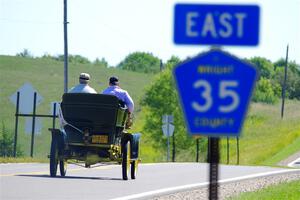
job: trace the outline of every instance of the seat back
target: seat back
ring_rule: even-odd
[[[70,124],[74,126],[83,131],[88,130],[93,135],[108,135],[109,143],[113,143],[116,135],[117,125],[122,127],[124,124],[116,123],[119,121],[118,116],[124,117],[124,115],[121,116],[120,113],[125,113],[124,109],[120,107],[118,98],[114,96],[110,95],[99,94],[79,93],[64,93],[61,105],[63,115],[65,120]],[[69,142],[83,142],[82,134],[80,134],[74,130],[70,127],[64,127],[67,133],[67,137]]]

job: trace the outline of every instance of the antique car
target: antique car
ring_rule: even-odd
[[[139,147],[140,133],[129,133],[126,128],[126,122],[128,115],[128,111],[126,107],[117,97],[111,95],[97,94],[73,93],[65,93],[62,98],[59,111],[60,129],[50,129],[52,137],[50,152],[50,173],[51,177],[56,177],[58,165],[61,177],[66,175],[67,163],[78,163],[82,166],[87,168],[99,163],[105,164],[116,163],[121,164],[122,168],[122,179],[127,181],[130,173],[131,180],[136,178],[139,160]]]

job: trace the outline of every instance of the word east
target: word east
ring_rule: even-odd
[[[206,37],[219,38],[217,37],[224,38],[228,38],[232,36],[239,38],[242,38],[244,34],[244,22],[247,17],[247,13],[239,13],[231,14],[226,12],[218,14],[212,13],[208,13],[204,16],[201,16],[201,14],[196,12],[188,12],[186,16],[186,35],[189,37],[198,37],[200,36],[205,38]]]

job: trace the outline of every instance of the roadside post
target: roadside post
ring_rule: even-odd
[[[171,123],[174,123],[173,115],[163,115],[162,120],[163,125],[162,126],[163,133],[167,138],[167,162],[169,162],[170,158],[170,136],[172,136],[175,128],[173,124]]]
[[[176,4],[175,9],[174,34],[174,41],[176,44],[193,45],[213,45],[211,49],[185,61],[176,66],[173,71],[173,75],[175,80],[188,132],[193,136],[198,136],[200,135],[209,137],[209,161],[210,165],[209,170],[209,199],[218,199],[218,183],[219,141],[219,137],[238,137],[241,131],[256,80],[257,74],[255,67],[225,51],[221,50],[221,45],[250,46],[254,46],[258,45],[259,39],[259,14],[261,9],[256,5],[185,4]]]

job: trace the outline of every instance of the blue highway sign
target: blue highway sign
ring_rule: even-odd
[[[174,77],[184,113],[185,119],[189,133],[193,135],[222,136],[238,136],[241,130],[255,83],[257,74],[255,67],[250,64],[235,57],[228,53],[218,50],[210,50],[176,66],[173,71]]]
[[[218,45],[231,45],[254,46],[258,45],[259,41],[259,22],[260,10],[257,5],[226,5],[204,4],[176,4],[175,7],[174,36],[174,42],[177,44],[190,44],[197,45],[195,44]]]

